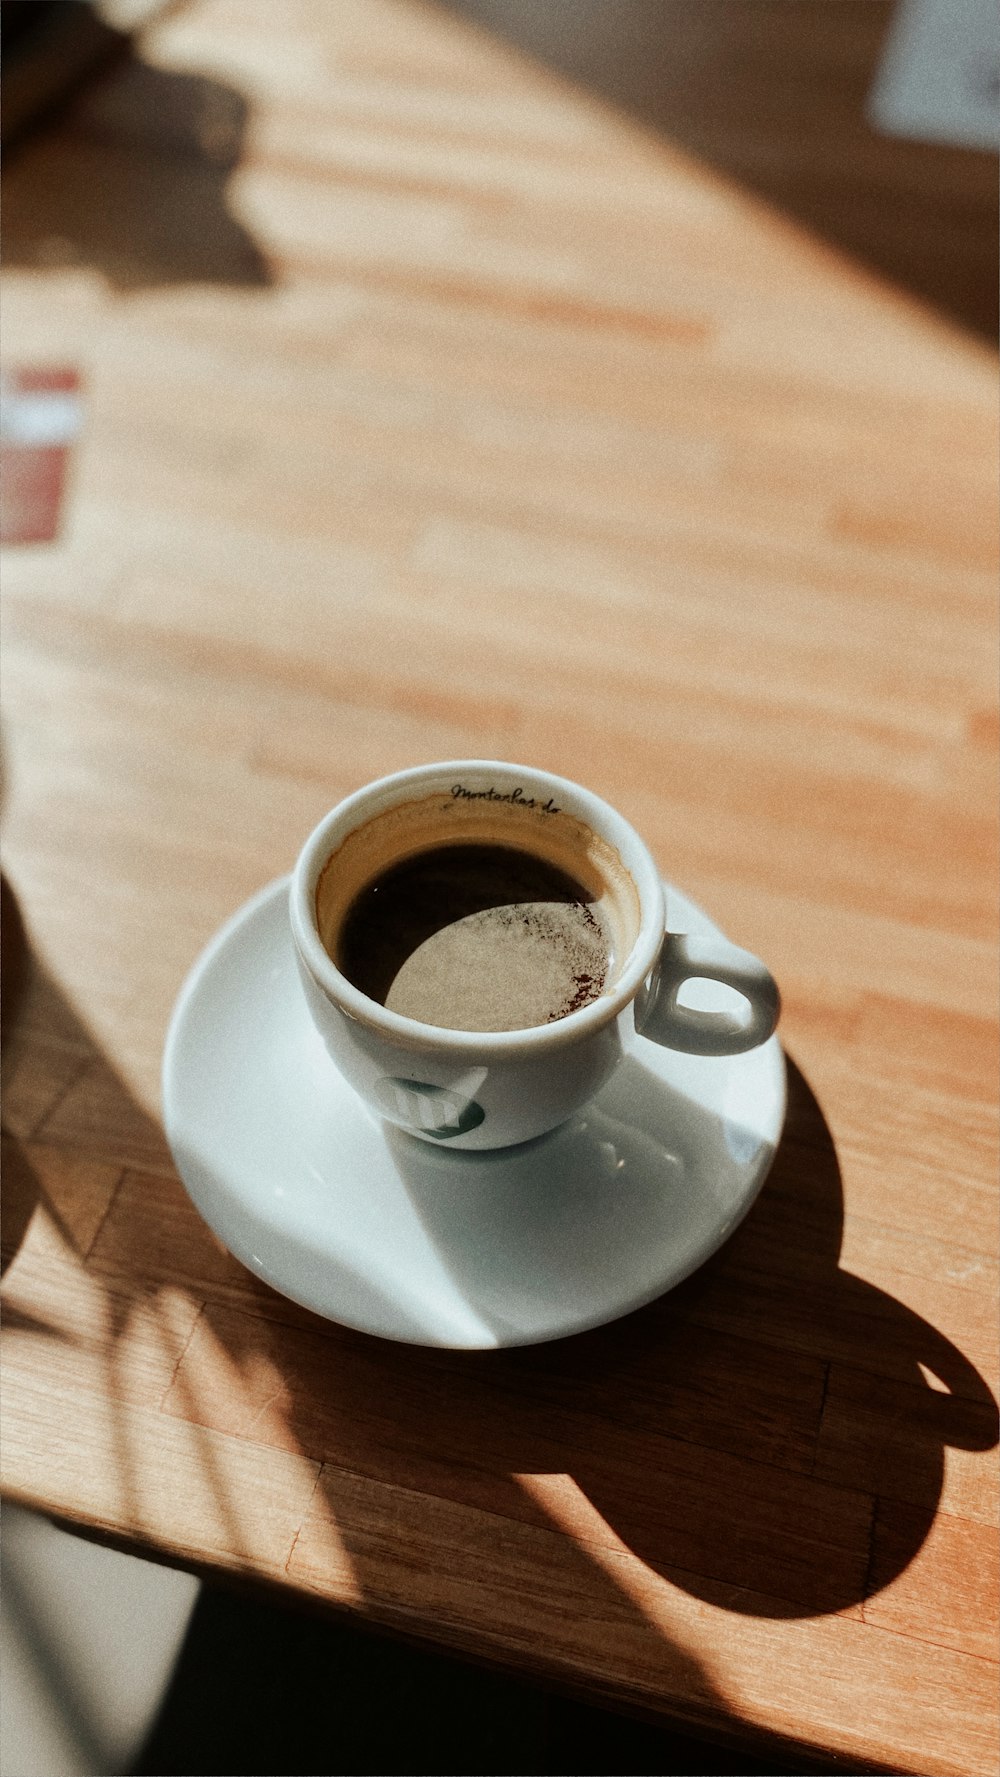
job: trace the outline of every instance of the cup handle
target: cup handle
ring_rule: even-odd
[[[772,1035],[779,1019],[780,997],[776,982],[764,964],[755,956],[717,935],[681,935],[666,933],[657,963],[635,1002],[635,1027],[642,1035],[666,1047],[699,1055],[729,1055],[745,1052],[760,1045]],[[737,990],[749,1004],[749,1020],[732,1013],[697,1010],[678,1004],[678,993],[683,984],[694,977],[717,981]]]

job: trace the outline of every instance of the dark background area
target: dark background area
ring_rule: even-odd
[[[797,1758],[794,1764],[766,1762],[552,1693],[503,1675],[342,1625],[206,1585],[195,1610],[172,1684],[136,1768],[135,1777],[225,1777],[255,1773],[428,1773],[581,1774],[680,1774],[710,1777],[792,1777],[819,1768]]]

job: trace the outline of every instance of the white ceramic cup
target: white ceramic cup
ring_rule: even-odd
[[[555,1128],[593,1096],[621,1059],[632,1019],[640,1034],[670,1048],[706,1055],[727,1055],[756,1047],[772,1034],[780,1012],[777,986],[762,961],[722,938],[666,933],[664,890],[654,859],[633,828],[608,804],[581,786],[533,768],[492,761],[464,760],[421,766],[380,779],[348,797],[319,823],[303,846],[290,886],[291,925],[302,983],[313,1020],[340,1072],[378,1115],[423,1139],[462,1149],[492,1149],[521,1142]],[[506,843],[613,881],[622,918],[606,986],[597,998],[558,1020],[521,1030],[489,1032],[444,1029],[407,1018],[368,997],[337,968],[325,941],[357,891],[382,870],[395,846],[397,859],[434,844],[452,844],[464,840]],[[742,1013],[696,1011],[677,999],[683,985],[696,977],[723,983],[743,996]]]

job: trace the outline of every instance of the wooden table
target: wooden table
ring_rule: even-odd
[[[662,6],[662,31],[720,100],[699,142],[665,75],[662,116],[580,83],[431,0],[207,0],[165,13],[108,81],[10,163],[4,315],[8,362],[80,366],[88,405],[58,541],[6,556],[4,784],[7,979],[3,1477],[8,1494],[117,1542],[204,1571],[268,1582],[390,1628],[713,1736],[853,1770],[975,1774],[995,1771],[996,1421],[994,1022],[996,369],[975,268],[990,259],[995,173],[978,157],[876,141],[860,110],[886,13],[881,5]],[[218,1247],[179,1186],[158,1118],[163,1033],[183,975],[224,916],[291,863],[309,826],[347,790],[406,763],[465,754],[514,757],[583,779],[633,819],[670,875],[779,976],[792,1084],[787,1134],[758,1206],[721,1253],[675,1293],[619,1325],[534,1351],[468,1354],[394,1346],[321,1322],[265,1288]],[[868,243],[899,242],[900,279],[875,269]],[[727,137],[725,95],[751,92]]]

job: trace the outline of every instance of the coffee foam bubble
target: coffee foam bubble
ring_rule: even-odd
[[[608,941],[601,922],[589,905],[538,902],[497,905],[439,928],[410,955],[395,978],[384,1002],[388,1009],[423,1022],[460,1030],[502,1031],[542,1025],[565,1016],[600,995],[608,972]]]

